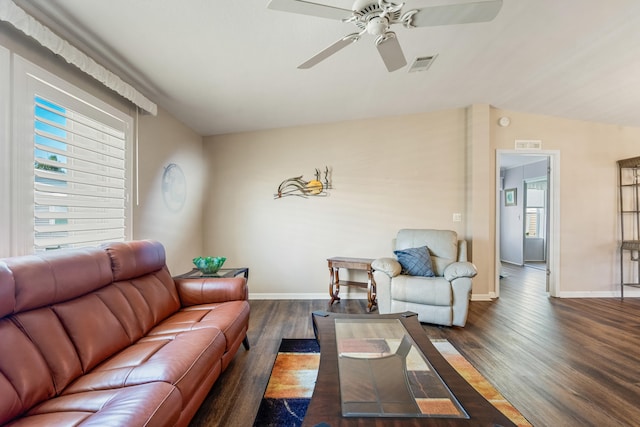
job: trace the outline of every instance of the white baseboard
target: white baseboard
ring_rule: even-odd
[[[329,296],[325,293],[249,293],[249,300],[325,300],[329,301]],[[620,291],[590,292],[579,291],[577,292],[561,292],[558,298],[620,298]],[[493,301],[497,298],[493,292],[486,294],[472,294],[471,301]],[[625,298],[640,298],[640,289],[625,289]],[[341,295],[340,299],[367,299],[365,292],[361,294]]]
[[[330,299],[328,293],[249,293],[249,299],[252,300],[325,300],[329,301]],[[346,295],[340,294],[340,299],[366,299],[367,297],[364,292],[361,296],[355,295]]]
[[[565,292],[561,292],[559,296],[561,298],[620,298],[620,289],[613,291],[587,291]],[[635,298],[640,297],[640,289],[625,287],[624,292],[624,297]]]
[[[495,293],[491,292],[493,293],[485,294],[476,294],[472,293],[471,297],[471,301],[493,301],[495,298]]]
[[[325,300],[329,301],[330,298],[327,293],[249,293],[249,300]],[[474,301],[493,301],[496,296],[492,293],[488,294],[473,294],[471,300]],[[339,295],[341,299],[367,299],[366,293],[356,294]]]

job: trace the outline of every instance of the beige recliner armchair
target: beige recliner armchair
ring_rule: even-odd
[[[372,264],[373,274],[376,284],[379,314],[409,311],[418,313],[419,322],[451,326],[464,326],[466,322],[472,284],[471,280],[477,273],[476,267],[467,260],[466,240],[458,240],[456,232],[448,230],[416,229],[404,229],[399,231],[395,240],[395,258],[388,257],[376,259]]]

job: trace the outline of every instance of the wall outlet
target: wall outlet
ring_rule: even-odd
[[[462,214],[460,213],[453,213],[453,222],[461,222],[462,220]]]

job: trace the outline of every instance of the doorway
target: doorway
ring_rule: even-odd
[[[496,296],[499,296],[500,279],[502,271],[502,262],[522,266],[533,263],[536,267],[546,271],[546,291],[551,296],[558,296],[560,291],[558,286],[559,244],[559,152],[538,150],[534,151],[512,150],[497,150],[496,163],[496,275],[495,282]]]

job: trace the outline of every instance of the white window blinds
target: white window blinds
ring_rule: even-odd
[[[128,240],[132,238],[132,210],[129,199],[132,183],[132,138],[133,120],[131,116],[37,66],[13,54],[13,100],[11,170],[11,255],[20,255],[52,249],[99,245],[104,242]]]
[[[48,249],[96,244],[104,241],[125,240],[125,136],[123,132],[37,95],[34,99],[34,210],[35,225],[34,244],[36,251]]]

